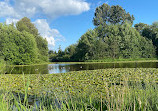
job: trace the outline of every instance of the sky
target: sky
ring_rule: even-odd
[[[131,14],[133,14],[135,18],[134,23],[135,24],[140,22],[148,24],[152,24],[153,22],[158,21],[158,0],[0,0],[0,22],[9,24],[13,22],[15,23],[19,20],[24,17],[27,17],[31,19],[32,23],[36,24],[35,25],[42,37],[46,38],[48,42],[48,46],[50,50],[58,50],[59,46],[61,46],[62,50],[63,50],[70,45],[73,44],[77,43],[79,39],[87,30],[95,28],[92,22],[94,16],[95,8],[105,3],[109,4],[110,6],[114,5],[118,5],[122,6],[125,10]]]

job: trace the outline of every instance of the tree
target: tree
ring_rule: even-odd
[[[156,48],[156,53],[158,56],[158,25],[156,22],[154,23],[150,26],[149,25],[142,30],[142,36],[150,40],[152,40],[153,44]]]
[[[17,28],[20,32],[25,31],[33,35],[36,40],[36,42],[39,54],[38,55],[39,62],[40,61],[48,61],[48,43],[46,39],[45,39],[39,34],[37,29],[33,23],[31,23],[31,20],[29,18],[25,17],[23,18],[19,21],[17,22],[16,26]]]
[[[102,25],[102,26],[106,24],[121,24],[125,23],[125,21],[130,23],[133,24],[134,16],[129,14],[130,13],[126,13],[125,8],[124,10],[121,6],[115,5],[117,6],[111,6],[111,7],[107,4],[104,3],[104,4],[96,8],[95,13],[93,20],[94,25],[97,26]]]
[[[158,22],[153,22],[152,25],[153,28],[158,29]]]
[[[58,56],[61,57],[65,54],[64,53],[61,48],[61,45],[59,45],[58,52]]]
[[[1,23],[0,30],[0,42],[1,44],[0,53],[1,51],[0,56],[1,56],[5,59],[4,60],[12,64],[18,64],[16,65],[25,64],[29,64],[36,63],[37,61],[37,57],[38,51],[35,39],[33,35],[25,31],[21,32],[20,32],[12,25],[8,25],[4,24],[3,26]]]
[[[60,60],[64,61],[68,60],[75,61],[82,61],[94,59],[117,58],[150,58],[155,57],[155,48],[153,44],[153,43],[158,45],[157,32],[158,34],[158,23],[154,23],[152,26],[148,26],[148,25],[143,23],[135,24],[135,28],[132,27],[134,17],[128,13],[120,6],[110,6],[106,4],[102,4],[104,5],[97,7],[95,13],[95,17],[93,18],[93,22],[96,27],[92,30],[88,30],[85,34],[83,34],[80,38],[76,45],[71,45],[65,49],[65,52],[61,54],[62,51],[58,50],[58,56],[55,58],[58,58],[58,62]]]
[[[36,39],[35,37],[36,41],[39,54],[38,58],[42,61],[46,61],[47,63],[48,59],[48,44],[47,40],[42,37],[40,35],[36,36]]]
[[[134,26],[137,31],[142,35],[143,30],[148,27],[150,27],[146,24],[142,23],[137,23],[139,24],[135,24]]]
[[[109,5],[104,3],[103,5],[96,8],[95,13],[95,17],[93,18],[93,22],[95,26],[96,26],[107,24],[105,23],[109,21],[109,14],[110,6]]]
[[[93,51],[94,47],[94,43],[95,43],[97,37],[97,33],[93,30],[89,30],[83,35],[82,35],[77,45],[76,50],[76,55],[75,55],[78,60],[83,61],[89,59],[94,55]]]
[[[56,52],[56,51],[51,50],[48,52],[49,56],[49,61],[53,62],[56,61],[57,56],[58,56]]]
[[[130,23],[125,22],[123,25],[119,24],[115,25],[111,24],[112,25],[108,25],[101,30],[97,28],[95,29],[100,30],[96,32],[102,32],[100,33],[104,35],[99,35],[102,37],[100,37],[104,43],[106,47],[104,47],[106,52],[104,57],[113,58],[133,58],[150,57],[154,57],[155,53],[154,51],[155,49],[151,41],[152,40],[145,39],[140,35],[138,31],[137,31],[133,28],[132,27]],[[149,47],[146,47],[147,45]],[[146,46],[144,46],[145,44]]]
[[[119,53],[120,51],[119,46],[121,38],[119,34],[119,29],[118,25],[111,25],[107,26],[105,30],[106,34],[106,37],[104,37],[104,42],[108,47],[107,46],[106,50],[108,54],[107,57],[112,58],[118,58],[119,57]]]
[[[94,51],[94,55],[90,58],[92,59],[99,60],[97,59],[102,59],[106,57],[108,57],[108,53],[107,48],[108,50],[108,44],[104,44],[106,43],[100,38],[98,38],[95,43],[94,46],[95,46],[93,50]]]
[[[73,44],[69,46],[65,49],[65,54],[67,54],[71,57],[74,53],[75,55],[76,44]]]
[[[26,32],[30,32],[29,33],[34,35],[35,36],[39,35],[38,32],[38,31],[34,24],[32,24],[30,19],[26,17],[23,18],[19,21],[16,23],[17,30],[19,30],[21,32],[25,30]]]

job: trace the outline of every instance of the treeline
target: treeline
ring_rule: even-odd
[[[110,58],[114,59],[127,58],[152,58],[157,56],[158,54],[158,23],[153,23],[152,25],[148,25],[143,23],[135,24],[132,28],[134,17],[134,16],[128,13],[120,6],[109,6],[108,4],[104,4],[96,8],[93,20],[93,24],[95,25],[95,29],[91,30],[93,29],[88,30],[85,34],[83,34],[77,43],[69,46],[63,52],[59,46],[59,48],[58,52],[54,51],[49,51],[49,55],[50,61],[56,62],[59,61],[80,61],[91,60],[106,59]]]
[[[15,28],[14,24],[7,25],[4,23],[0,23],[0,58],[7,62],[7,64],[15,64],[17,65],[30,64],[43,62],[47,62],[48,60],[48,45],[47,40],[40,36],[36,27],[31,22],[27,17],[25,17],[20,20],[17,23]]]

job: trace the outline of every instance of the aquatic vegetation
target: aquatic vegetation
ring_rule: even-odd
[[[88,71],[76,71],[67,73],[57,74],[50,74],[42,75],[38,74],[28,75],[16,75],[18,74],[13,75],[9,74],[10,75],[0,75],[0,90],[3,91],[3,94],[10,94],[10,92],[14,93],[14,98],[7,101],[15,100],[13,103],[9,102],[4,102],[6,105],[15,103],[23,105],[18,108],[23,108],[31,110],[37,109],[48,110],[98,110],[102,111],[109,110],[132,110],[130,111],[137,110],[151,110],[155,111],[158,110],[158,69],[152,68],[127,68],[121,69],[107,69]],[[30,97],[34,101],[33,105],[30,105],[31,101]],[[5,96],[1,96],[0,101],[4,99],[1,98]],[[18,95],[21,95],[20,100]]]

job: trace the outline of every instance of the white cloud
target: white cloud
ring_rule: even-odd
[[[90,4],[84,0],[2,0],[4,1],[0,1],[0,17],[8,18],[6,20],[6,24],[15,23],[20,19],[25,16],[31,18],[33,18],[35,21],[34,23],[38,29],[40,34],[45,38],[47,39],[49,46],[49,47],[54,46],[55,46],[55,43],[59,41],[63,41],[65,40],[64,38],[57,29],[52,29],[47,22],[46,19],[38,19],[36,20],[36,17],[41,18],[46,18],[50,20],[53,19],[57,18],[61,16],[73,15],[77,15],[87,11],[90,9]]]
[[[88,3],[83,0],[12,0],[12,6],[11,4],[11,0],[6,0],[2,2],[0,2],[0,16],[3,17],[9,17],[7,16],[14,18],[20,18],[25,16],[29,17],[33,17],[37,15],[40,16],[38,15],[46,16],[53,19],[62,16],[70,15],[74,15],[81,14],[83,12],[87,11],[91,8],[90,7],[89,3]]]
[[[59,16],[68,15],[74,15],[81,14],[81,13],[89,10],[90,8],[88,3],[80,0],[45,0],[40,3],[42,4],[39,4],[42,9],[42,10],[44,13],[52,18],[55,18]]]
[[[18,13],[16,13],[16,12],[12,6],[7,3],[9,2],[5,1],[4,2],[0,2],[0,17],[11,17],[9,16],[14,17],[12,16],[16,17],[19,17]]]
[[[19,20],[19,19],[7,18],[6,20],[6,24],[12,24],[12,23],[16,24]]]
[[[64,38],[57,29],[54,29],[50,28],[49,24],[47,23],[46,19],[38,19],[34,22],[33,22],[37,28],[41,36],[47,39],[49,46],[50,47],[55,46],[55,42],[57,42],[59,40],[64,41]]]

